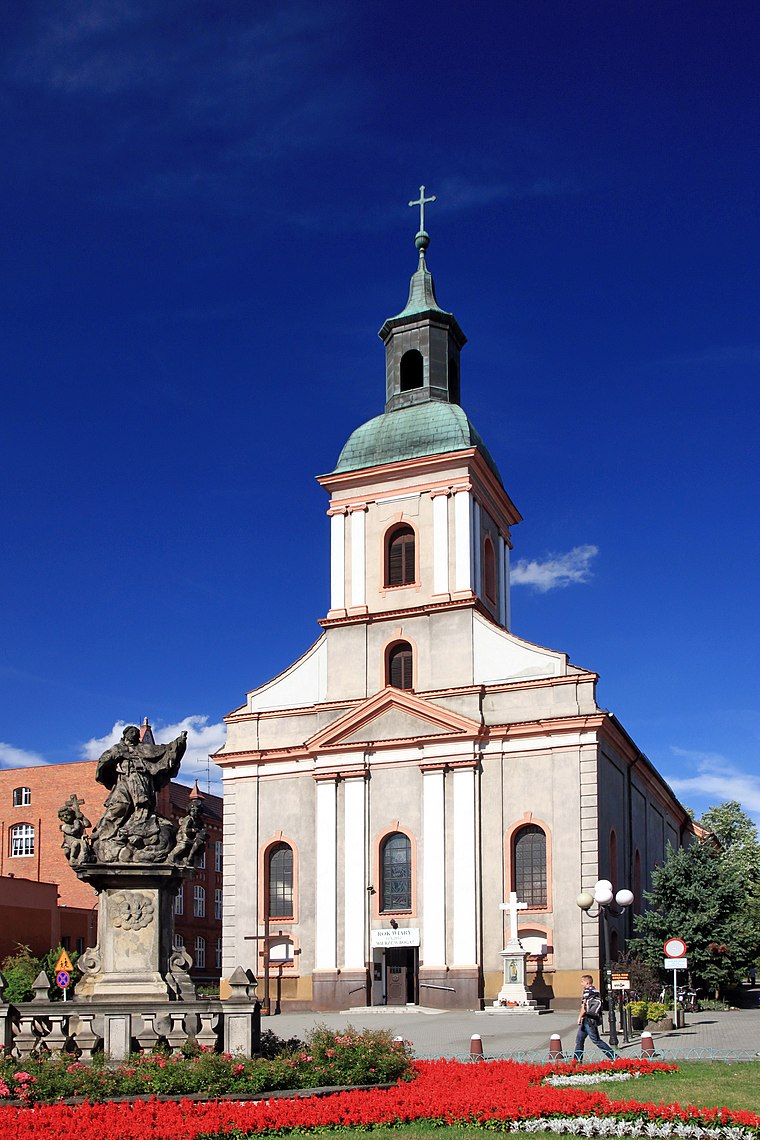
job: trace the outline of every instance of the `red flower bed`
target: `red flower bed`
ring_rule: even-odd
[[[49,1140],[173,1140],[194,1140],[202,1135],[236,1129],[246,1133],[356,1125],[390,1124],[421,1119],[479,1124],[517,1121],[543,1116],[611,1116],[699,1122],[705,1125],[732,1124],[760,1130],[760,1114],[643,1103],[634,1100],[614,1101],[600,1091],[580,1087],[555,1088],[539,1083],[549,1071],[572,1071],[569,1066],[530,1065],[507,1061],[472,1064],[442,1060],[415,1063],[416,1079],[385,1090],[350,1091],[326,1097],[266,1100],[256,1102],[212,1101],[202,1103],[145,1101],[128,1104],[40,1105],[26,1108],[0,1107],[0,1140],[23,1140],[43,1137]],[[617,1061],[615,1070],[650,1072],[673,1067],[645,1061]],[[586,1067],[593,1071],[613,1069],[610,1063]]]

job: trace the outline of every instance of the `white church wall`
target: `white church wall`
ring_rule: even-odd
[[[326,700],[326,685],[327,649],[324,633],[302,657],[282,673],[264,685],[249,693],[247,703],[248,709],[253,712],[267,709],[304,707]]]

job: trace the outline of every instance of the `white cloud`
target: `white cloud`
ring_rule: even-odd
[[[47,764],[49,762],[38,754],[19,748],[13,746],[4,742],[0,742],[0,768],[6,768],[29,767]]]
[[[544,561],[521,559],[516,563],[511,573],[511,582],[515,585],[527,585],[541,593],[558,588],[563,588],[574,583],[585,583],[591,579],[591,561],[598,553],[598,546],[590,544],[578,546],[563,554],[551,554]]]
[[[697,769],[697,775],[684,777],[665,775],[667,780],[675,792],[683,799],[693,796],[702,798],[713,805],[729,800],[737,800],[756,822],[760,822],[760,777],[743,772],[724,756],[718,753],[702,752],[673,747],[672,753]]]
[[[518,200],[551,197],[564,197],[581,193],[579,185],[572,179],[544,177],[504,182],[491,180],[487,177],[478,181],[455,176],[443,180],[440,187],[439,197],[441,211],[450,213],[507,200]]]
[[[222,722],[210,723],[208,715],[190,715],[175,723],[165,725],[159,721],[152,725],[154,737],[159,744],[175,738],[184,730],[188,733],[187,747],[178,778],[181,783],[190,784],[197,778],[201,792],[209,789],[209,775],[211,793],[218,795],[222,794],[219,768],[212,762],[208,763],[208,756],[220,748],[225,741],[226,729]],[[112,729],[102,737],[90,739],[81,746],[81,756],[86,759],[96,759],[108,748],[120,739],[127,722],[120,721],[115,723]]]

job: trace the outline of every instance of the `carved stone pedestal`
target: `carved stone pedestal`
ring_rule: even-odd
[[[525,985],[526,973],[525,965],[527,954],[519,939],[511,939],[501,954],[503,959],[504,979],[497,998],[488,1012],[494,1012],[508,1014],[539,1014],[538,1005]]]
[[[79,878],[91,884],[98,892],[98,943],[79,957],[78,966],[83,975],[76,988],[75,1002],[89,1002],[105,1000],[154,1003],[158,1001],[191,1000],[196,996],[188,971],[192,963],[187,951],[173,947],[173,912],[174,900],[182,881],[192,875],[192,869],[167,863],[142,865],[138,864],[91,863],[78,866],[76,872]]]

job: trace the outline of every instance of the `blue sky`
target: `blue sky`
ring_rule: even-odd
[[[757,73],[760,9],[755,1],[517,0],[478,4],[322,3],[28,0],[6,7],[0,40],[2,149],[2,494],[0,763],[59,762],[97,754],[117,723],[150,717],[160,738],[188,723],[193,747],[184,775],[205,774],[205,753],[222,742],[220,718],[312,644],[329,603],[326,499],[313,477],[331,469],[350,430],[383,409],[384,362],[377,330],[405,302],[418,213],[406,207],[423,181],[438,200],[428,211],[429,257],[441,305],[455,313],[469,340],[462,357],[462,402],[488,443],[524,521],[514,532],[513,630],[601,673],[598,695],[693,809],[735,797],[760,821],[758,630],[758,465],[760,90]]]

